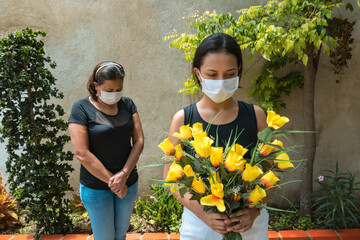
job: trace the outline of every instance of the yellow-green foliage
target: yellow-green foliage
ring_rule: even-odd
[[[88,214],[86,210],[82,201],[81,200],[79,195],[73,194],[73,200],[71,200],[70,204],[70,208],[72,212],[72,214],[84,216],[82,217],[88,217]]]
[[[238,11],[238,18],[230,13],[222,14],[218,14],[215,10],[211,13],[207,11],[201,15],[197,14],[193,16],[184,18],[189,22],[189,26],[191,33],[179,33],[175,30],[173,34],[165,37],[164,40],[172,40],[169,44],[169,48],[179,49],[183,50],[186,62],[192,62],[197,47],[204,38],[214,33],[222,32],[231,35],[239,44],[242,50],[248,49],[249,53],[249,61],[254,58],[255,51],[259,52],[264,59],[271,61],[275,57],[280,56],[293,55],[306,66],[308,61],[308,57],[305,51],[307,43],[313,45],[327,54],[330,54],[329,42],[336,47],[336,40],[326,33],[327,20],[331,18],[332,12],[342,4],[342,0],[329,1],[325,0],[270,0],[261,6],[253,6],[246,9],[242,9]],[[178,92],[184,92],[190,94],[200,89],[194,80],[193,76],[187,79],[184,85],[186,89],[182,89]]]
[[[73,194],[73,200],[70,201],[70,203],[69,208],[71,209],[71,213],[74,215],[76,215],[80,216],[84,219],[89,219],[89,217],[86,209],[82,201],[81,200],[80,196],[76,194]],[[90,223],[86,226],[90,229],[91,229],[91,223],[89,222]]]
[[[0,230],[6,230],[16,226],[16,224],[19,223],[17,211],[17,202],[8,195],[10,194],[6,191],[6,187],[6,183],[4,187],[2,184],[2,178],[0,173]]]

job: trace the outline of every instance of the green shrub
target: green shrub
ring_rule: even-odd
[[[8,35],[0,40],[0,117],[1,121],[0,132],[0,141],[6,141],[6,149],[8,156],[6,163],[6,169],[9,174],[8,182],[10,191],[19,204],[19,208],[28,210],[25,220],[26,223],[33,222],[36,226],[35,239],[39,238],[41,234],[53,234],[68,233],[73,226],[69,217],[68,201],[65,197],[66,192],[72,190],[69,181],[69,172],[74,171],[69,163],[73,158],[73,153],[64,150],[64,146],[71,138],[64,133],[67,129],[67,124],[61,117],[65,114],[63,108],[53,102],[63,98],[63,94],[55,87],[56,79],[48,68],[55,68],[56,64],[45,54],[44,43],[38,38],[47,36],[45,32],[32,30],[28,28]]]
[[[315,218],[313,219],[309,214],[305,217],[300,217],[300,215],[297,209],[295,213],[293,213],[277,212],[273,211],[269,213],[270,217],[269,222],[269,230],[275,231],[286,230],[301,230],[318,229],[323,228],[322,222]]]
[[[158,231],[173,232],[178,232],[181,224],[181,218],[183,211],[183,205],[176,199],[173,196],[163,185],[151,185],[150,189],[155,194],[151,195],[145,194],[150,197],[150,200],[143,200],[139,199],[135,204],[135,208],[136,214],[134,214],[132,224],[134,225],[135,229],[140,227],[138,223],[140,219],[144,220],[146,224],[154,226]]]
[[[73,200],[70,201],[69,207],[71,211],[73,222],[74,226],[80,225],[84,222],[87,222],[87,226],[86,224],[87,229],[91,229],[91,225],[87,211],[79,195],[75,194],[73,194]]]
[[[319,176],[316,181],[320,186],[314,193],[313,201],[314,201],[313,207],[315,207],[315,212],[320,220],[323,220],[325,226],[332,229],[347,228],[355,228],[358,226],[360,219],[360,199],[356,196],[356,192],[360,190],[357,186],[360,184],[360,182],[355,182],[355,178],[351,172],[343,173],[339,173],[338,165],[337,163],[335,172],[328,170],[324,171],[330,174],[329,175]]]

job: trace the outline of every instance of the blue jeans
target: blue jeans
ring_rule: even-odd
[[[88,213],[93,231],[94,240],[126,240],[126,233],[129,227],[132,212],[138,189],[138,181],[135,184],[128,188],[126,196],[122,199],[120,198],[110,190],[97,190],[88,188],[81,184],[80,185],[80,196]]]

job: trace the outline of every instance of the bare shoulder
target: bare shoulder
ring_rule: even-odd
[[[255,113],[256,115],[261,114],[263,114],[265,117],[265,113],[264,110],[260,107],[256,105],[252,105],[254,106]]]
[[[178,141],[179,140],[170,135],[176,132],[179,132],[180,127],[184,124],[184,118],[185,114],[183,109],[182,109],[175,113],[172,119],[169,130],[169,138],[171,142],[173,142],[175,145]]]
[[[185,114],[183,109],[182,109],[178,111],[177,111],[174,115],[172,119],[171,125],[172,124],[176,124],[174,123],[178,124],[181,123],[179,124],[183,125],[184,121]]]
[[[260,107],[256,105],[254,105],[254,109],[257,121],[258,131],[260,131],[267,127],[266,119],[266,115],[263,109]]]

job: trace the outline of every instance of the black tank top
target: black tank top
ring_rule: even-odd
[[[257,139],[257,134],[258,130],[256,117],[253,105],[251,104],[240,101],[238,101],[239,110],[237,116],[235,120],[229,123],[220,125],[211,124],[208,130],[208,136],[214,139],[217,138],[218,140],[218,146],[225,147],[227,142],[230,137],[230,144],[232,144],[235,136],[239,135],[240,131],[241,133],[236,142],[246,148],[250,150],[256,145]],[[190,124],[190,126],[197,122],[202,123],[204,130],[208,127],[209,123],[205,122],[201,117],[195,103],[184,108],[185,117],[184,118],[184,125]],[[243,157],[248,158],[250,157],[250,151]],[[215,141],[213,145],[215,147]]]

